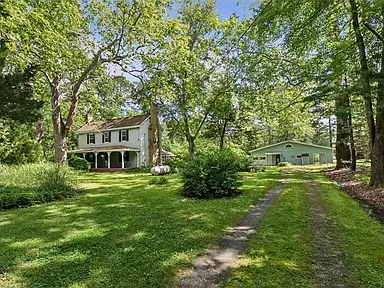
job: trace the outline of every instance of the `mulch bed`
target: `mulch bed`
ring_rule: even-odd
[[[384,189],[381,189],[370,187],[367,182],[363,181],[359,181],[354,178],[354,174],[366,174],[370,172],[369,169],[357,169],[357,171],[351,171],[348,169],[342,169],[338,170],[328,170],[324,172],[330,179],[338,183],[338,184],[342,190],[356,199],[367,209],[369,214],[380,221],[384,225]]]

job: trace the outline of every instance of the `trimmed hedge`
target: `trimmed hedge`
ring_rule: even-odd
[[[236,196],[242,194],[238,187],[241,185],[239,171],[241,167],[241,164],[237,156],[229,150],[218,150],[205,155],[199,155],[188,161],[186,161],[181,170],[181,175],[183,182],[182,196],[200,199],[210,199]]]
[[[28,206],[40,203],[44,203],[59,199],[70,197],[76,195],[76,187],[75,176],[68,166],[46,163],[43,164],[29,164],[13,166],[0,165],[0,210],[10,209]]]

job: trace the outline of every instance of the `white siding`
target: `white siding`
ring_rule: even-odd
[[[139,165],[143,166],[148,164],[147,158],[148,156],[148,136],[149,118],[138,127],[132,128],[123,128],[120,130],[111,130],[111,142],[102,143],[102,132],[88,134],[95,134],[95,144],[91,143],[87,145],[87,134],[78,134],[78,148],[81,149],[112,146],[126,146],[131,148],[135,148],[140,150],[139,157]],[[129,133],[129,141],[119,141],[119,131],[128,129]],[[128,165],[131,167],[137,167],[137,156],[133,151],[130,155],[131,157]]]
[[[119,142],[119,130],[117,130],[111,131],[111,142],[106,142],[102,143],[102,133],[94,133],[95,135],[95,144],[91,143],[87,145],[87,134],[79,134],[78,138],[79,146],[80,149],[85,148],[101,147],[112,146],[128,146],[134,148],[140,149],[140,128],[135,128],[131,129],[121,129],[124,130],[128,130],[129,132],[129,141],[123,141]]]

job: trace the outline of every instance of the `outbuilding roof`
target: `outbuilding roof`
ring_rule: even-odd
[[[295,141],[288,140],[286,141],[281,142],[266,146],[255,149],[249,151],[250,153],[265,149],[276,146],[281,144],[288,143],[299,144],[309,146],[316,147],[324,149],[328,149],[332,150],[332,148],[330,147],[323,146],[312,144],[299,142]]]
[[[149,118],[149,114],[143,114],[145,115],[132,116],[116,119],[107,120],[93,121],[81,127],[77,132],[78,133],[88,133],[94,131],[99,131],[120,128],[126,128],[134,126],[140,126],[145,120]]]

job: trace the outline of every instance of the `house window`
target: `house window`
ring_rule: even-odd
[[[266,160],[266,157],[254,157],[254,160]]]
[[[95,134],[87,134],[87,144],[95,144]]]
[[[309,157],[309,153],[303,153],[302,152],[301,157]]]
[[[292,144],[287,144],[283,147],[286,148],[293,148]]]
[[[119,140],[120,142],[125,141],[129,141],[129,130],[120,130],[119,133]]]
[[[109,143],[111,142],[111,132],[104,132],[102,135],[102,143],[106,142]]]
[[[297,158],[299,159],[303,156],[300,154],[296,156],[298,157]]]

